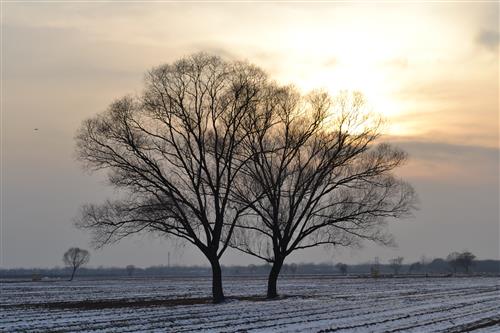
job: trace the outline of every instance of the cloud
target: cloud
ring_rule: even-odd
[[[8,63],[4,73],[3,79],[44,80],[66,80],[87,78],[93,80],[105,78],[119,80],[125,77],[141,77],[143,72],[150,67],[148,59],[145,55],[153,53],[152,48],[139,48],[124,43],[104,42],[90,39],[77,29],[44,27],[35,28],[12,25],[5,25],[3,29],[4,37],[4,56]]]
[[[474,145],[453,144],[428,140],[422,137],[406,139],[403,137],[394,137],[388,141],[404,147],[415,154],[418,158],[433,159],[438,159],[436,160],[453,158],[460,159],[472,158],[475,160],[487,160],[492,163],[498,163],[497,157],[498,159],[499,150],[498,148],[478,146]]]
[[[458,179],[461,184],[497,184],[500,176],[498,175],[500,150],[498,148],[475,145],[456,144],[444,142],[428,137],[421,136],[417,137],[408,137],[386,136],[383,140],[403,149],[410,155],[409,163],[401,170],[400,174],[413,180],[435,181],[439,183],[455,184]]]
[[[193,50],[193,52],[204,52],[215,55],[219,56],[227,60],[241,60],[238,54],[226,47],[220,43],[214,42],[199,42],[201,43],[196,43],[186,47]]]
[[[485,30],[483,29],[477,34],[476,41],[478,44],[493,52],[497,52],[499,44],[500,44],[500,35],[499,31],[495,30]]]
[[[332,68],[338,65],[339,64],[339,60],[335,57],[329,57],[329,58],[325,60],[324,65],[325,67],[329,67]]]

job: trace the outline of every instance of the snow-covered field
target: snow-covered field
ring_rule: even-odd
[[[500,332],[500,295],[498,278],[396,278],[374,279],[314,277],[284,278],[279,280],[279,291],[284,297],[278,300],[266,301],[261,298],[265,291],[266,280],[262,278],[224,278],[224,288],[228,301],[219,305],[210,304],[207,299],[210,295],[210,278],[182,278],[82,280],[70,282],[32,282],[0,283],[0,331],[7,332],[209,332],[469,332]]]

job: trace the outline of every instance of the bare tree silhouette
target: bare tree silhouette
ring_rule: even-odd
[[[249,163],[243,165],[243,173],[234,186],[234,200],[251,208],[239,222],[230,246],[273,264],[268,281],[267,297],[272,298],[277,297],[277,280],[284,261],[294,251],[322,245],[347,246],[358,246],[364,239],[387,245],[392,244],[392,238],[384,229],[386,218],[407,217],[415,206],[415,193],[410,185],[394,177],[390,172],[406,161],[406,153],[387,144],[374,144],[379,137],[380,121],[366,112],[364,97],[359,93],[343,93],[334,99],[326,93],[319,91],[303,96],[293,87],[285,87],[273,94],[272,111],[261,125],[257,126],[260,130],[248,136],[247,150]]]
[[[267,75],[257,67],[243,62],[227,62],[218,57],[204,54],[195,54],[171,64],[163,65],[153,69],[146,76],[145,92],[139,97],[123,97],[112,104],[107,111],[85,121],[82,125],[76,137],[78,157],[89,170],[107,169],[110,183],[125,193],[124,199],[106,202],[101,205],[85,205],[76,223],[81,228],[90,229],[93,233],[96,247],[112,243],[130,235],[145,232],[181,238],[192,244],[202,252],[212,266],[212,293],[214,303],[224,300],[221,273],[220,259],[226,249],[237,221],[246,205],[230,205],[230,190],[245,161],[242,144],[254,131],[255,122],[262,112],[256,112],[268,93]]]
[[[457,263],[462,267],[467,275],[470,271],[470,267],[474,265],[474,259],[477,257],[469,251],[462,251],[464,252],[460,253],[457,259]]]
[[[423,266],[421,262],[415,262],[411,264],[408,269],[408,273],[411,274],[416,272],[420,272],[421,271]]]
[[[393,273],[397,275],[401,269],[404,258],[402,257],[397,257],[389,260],[389,265],[393,271]]]
[[[89,252],[86,250],[74,247],[76,248],[71,248],[67,250],[64,254],[63,259],[64,264],[72,269],[71,277],[70,277],[69,281],[72,281],[78,268],[79,268],[89,262],[90,256]]]
[[[340,262],[336,264],[336,268],[340,271],[342,275],[346,275],[347,274],[348,266],[348,265],[344,263],[340,263]]]
[[[446,260],[451,268],[453,269],[453,273],[456,273],[459,266],[460,266],[459,261],[459,259],[460,253],[456,252],[452,252],[447,256]]]
[[[127,265],[126,268],[127,274],[128,276],[132,276],[135,270],[135,266],[133,265]]]

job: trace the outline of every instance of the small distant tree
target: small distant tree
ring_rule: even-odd
[[[468,251],[463,251],[465,252],[460,253],[457,258],[457,265],[461,267],[465,270],[466,273],[469,273],[470,269],[470,267],[474,264],[474,260],[476,257],[475,255]]]
[[[457,272],[457,268],[460,266],[458,258],[459,258],[460,254],[461,253],[456,252],[452,252],[447,256],[446,260],[449,266],[453,269],[453,273],[455,273]]]
[[[127,264],[126,269],[128,276],[132,276],[135,270],[135,266],[133,265],[128,265]]]
[[[428,270],[429,260],[425,255],[422,255],[420,259],[421,269],[422,270],[423,270],[427,273]]]
[[[380,275],[380,262],[378,257],[375,257],[374,261],[372,264],[370,268],[370,273],[373,278],[378,278]]]
[[[377,264],[373,264],[370,268],[370,273],[373,278],[378,278],[380,275],[380,266]]]
[[[408,271],[410,274],[416,272],[420,272],[422,269],[422,264],[419,262],[414,262],[416,263],[412,263],[409,267],[409,269]]]
[[[252,264],[248,265],[248,268],[251,275],[255,275],[257,271],[257,268],[255,264]]]
[[[339,272],[341,272],[341,274],[345,275],[347,274],[348,266],[347,264],[343,263],[338,263],[337,262],[336,267]]]
[[[86,250],[74,247],[76,248],[71,248],[64,253],[63,260],[64,264],[72,269],[71,277],[70,277],[69,281],[72,281],[76,272],[76,270],[87,263],[88,263],[90,256],[89,252]]]
[[[404,258],[402,257],[397,257],[389,260],[389,264],[394,273],[394,274],[398,274],[402,266],[402,265]]]

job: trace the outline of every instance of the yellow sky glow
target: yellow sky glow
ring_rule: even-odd
[[[13,55],[11,68],[36,74],[37,70],[60,72],[68,80],[68,68],[86,73],[94,71],[98,73],[133,71],[139,77],[151,67],[197,51],[207,51],[238,59],[246,59],[264,68],[272,77],[283,83],[294,84],[305,91],[322,87],[334,94],[341,90],[358,90],[364,93],[372,109],[387,119],[386,134],[401,136],[428,136],[446,141],[498,147],[498,42],[489,45],[478,42],[482,32],[498,34],[498,6],[467,4],[361,4],[270,4],[260,5],[239,3],[186,5],[180,4],[157,4],[120,6],[110,3],[77,6],[16,4],[7,5],[4,25],[14,31],[34,30],[40,35],[30,46],[12,45],[13,49],[26,47],[33,56],[25,62]],[[141,82],[137,80],[122,92],[118,86],[127,82],[114,80],[107,89],[122,94],[140,90]]]

